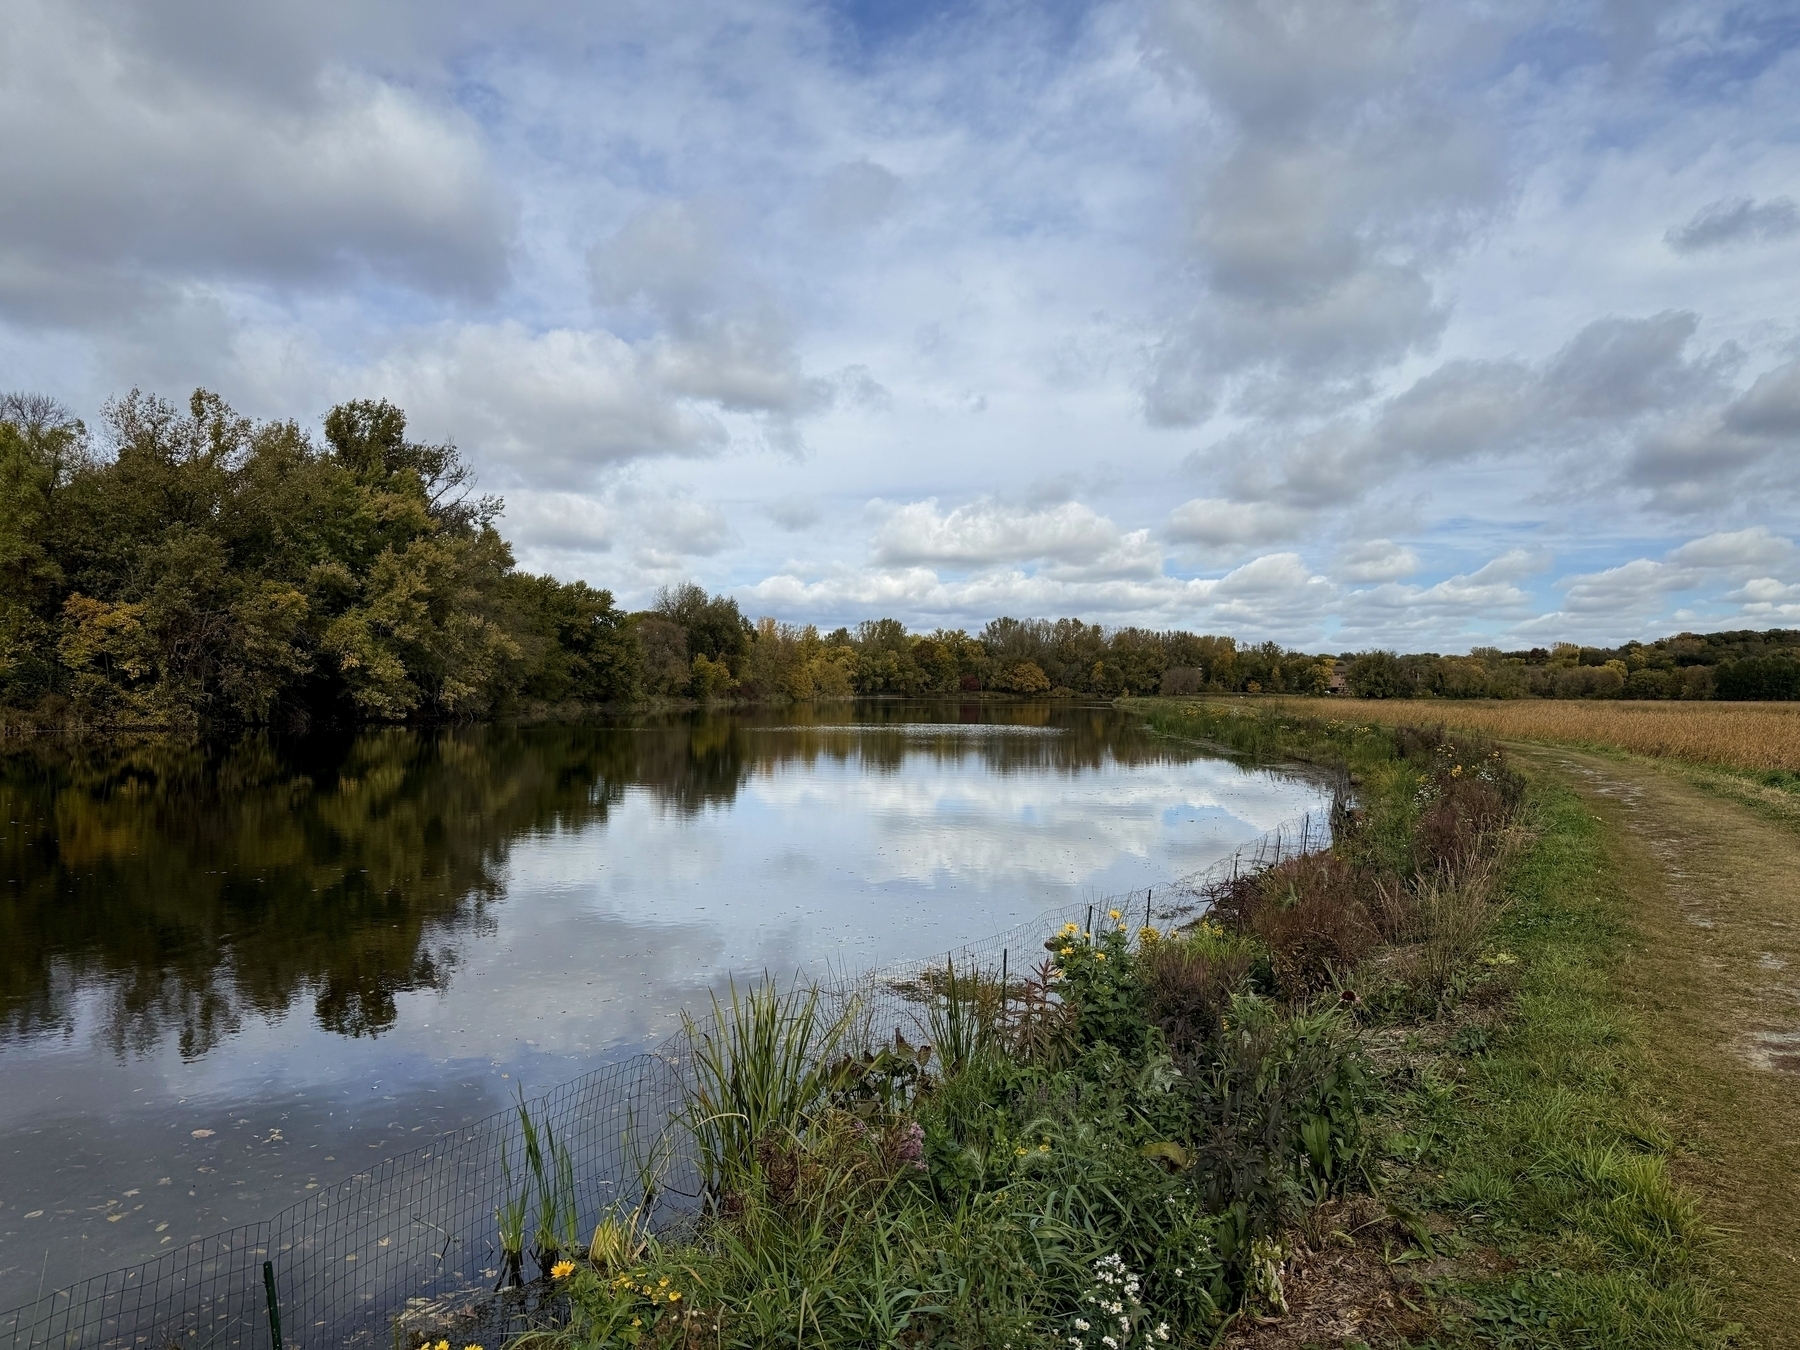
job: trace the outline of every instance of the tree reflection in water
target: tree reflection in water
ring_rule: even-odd
[[[1193,751],[1145,737],[1110,709],[1030,705],[854,703],[753,714],[703,713],[580,725],[369,730],[344,739],[285,744],[262,736],[223,746],[152,741],[38,745],[0,759],[0,863],[8,902],[0,908],[0,1038],[74,1033],[77,1002],[100,999],[103,1035],[121,1058],[174,1038],[184,1059],[201,1057],[252,1018],[277,1019],[308,998],[320,1027],[347,1037],[374,1036],[395,1024],[397,993],[444,987],[454,974],[460,937],[480,928],[503,893],[503,870],[515,839],[593,826],[630,790],[647,790],[664,810],[690,814],[731,803],[747,779],[792,764],[856,760],[865,773],[897,773],[909,755],[955,762],[978,756],[989,772],[1083,771],[1109,764],[1192,759]]]

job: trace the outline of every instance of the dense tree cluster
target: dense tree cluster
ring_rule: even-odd
[[[43,397],[11,395],[0,401],[0,706],[41,722],[194,724],[471,719],[516,709],[668,698],[795,700],[865,694],[1116,695],[1221,691],[1463,697],[1800,698],[1800,633],[1687,635],[1614,649],[1561,646],[1518,653],[1479,648],[1467,657],[1371,652],[1341,658],[1184,632],[1001,617],[981,629],[914,633],[890,617],[828,632],[744,616],[735,601],[688,584],[663,591],[650,611],[622,614],[607,591],[519,571],[495,524],[501,503],[473,494],[471,473],[453,446],[408,440],[404,413],[386,402],[347,402],[325,416],[321,444],[294,422],[252,423],[203,390],[183,409],[137,392],[107,405],[98,449],[83,424]]]
[[[196,392],[186,410],[136,392],[104,409],[104,452],[97,452],[82,424],[45,400],[12,396],[0,410],[0,701],[52,720],[258,723],[316,716],[373,720],[481,715],[510,700],[608,699],[631,693],[637,669],[624,618],[605,591],[520,573],[493,523],[500,503],[471,495],[469,471],[453,447],[408,440],[404,415],[388,403],[348,402],[326,416],[322,446],[292,422],[253,424],[211,394]]]
[[[1344,672],[1347,691],[1360,697],[1718,699],[1788,700],[1800,698],[1800,631],[1775,629],[1762,632],[1745,630],[1703,634],[1684,633],[1649,643],[1631,642],[1614,649],[1571,645],[1507,652],[1494,648],[1477,648],[1466,657],[1372,651],[1349,658]]]
[[[322,444],[293,422],[254,423],[202,390],[183,408],[136,392],[105,407],[98,447],[82,424],[45,398],[11,395],[0,407],[0,705],[48,722],[194,724],[475,718],[526,706],[614,703],[649,697],[805,699],[856,694],[999,692],[1116,694],[1239,688],[1315,692],[1327,687],[1331,663],[1271,645],[1241,650],[1228,638],[1000,618],[974,637],[963,631],[914,634],[892,618],[828,632],[745,618],[735,601],[690,584],[664,591],[645,613],[620,613],[609,592],[519,571],[495,525],[500,502],[473,494],[471,474],[454,447],[409,440],[404,413],[386,402],[347,402],[325,416]]]

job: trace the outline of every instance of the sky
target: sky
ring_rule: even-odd
[[[246,414],[318,427],[333,402],[365,396],[398,403],[419,438],[455,441],[506,508],[501,524],[522,566],[610,588],[627,608],[684,579],[736,596],[747,613],[828,626],[886,614],[917,628],[977,626],[1000,613],[1210,631],[1322,650],[1516,648],[1800,622],[1800,8],[1769,4],[1180,0],[1117,4],[694,0],[690,3],[174,0],[0,0],[0,387],[50,393],[98,429],[105,400],[136,387],[178,400],[203,385]]]

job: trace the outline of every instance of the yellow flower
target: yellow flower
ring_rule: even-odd
[[[1050,1151],[1050,1145],[1047,1143],[1042,1143],[1039,1147],[1039,1153],[1046,1153]]]
[[[1015,1155],[1021,1157],[1026,1156],[1028,1151],[1023,1145],[1016,1147]]]
[[[672,1303],[680,1300],[682,1296],[678,1290],[671,1290],[668,1295],[668,1301]]]
[[[666,1288],[670,1282],[667,1277],[659,1279],[658,1284],[659,1288]]]
[[[1121,913],[1118,909],[1109,910],[1109,917],[1115,920],[1121,919]]]
[[[553,1278],[559,1280],[573,1273],[575,1266],[572,1261],[564,1260],[553,1264],[550,1272]]]
[[[1098,962],[1103,962],[1106,960],[1106,956],[1104,952],[1096,952],[1094,955],[1094,959]]]
[[[631,1325],[634,1328],[642,1326],[642,1322],[641,1318],[633,1318]]]

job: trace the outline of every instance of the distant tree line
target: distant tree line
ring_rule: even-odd
[[[663,698],[796,700],[853,695],[1083,695],[1348,692],[1358,696],[1736,698],[1800,698],[1800,635],[1788,632],[1689,635],[1616,649],[1568,647],[1508,653],[1482,648],[1467,657],[1370,652],[1341,657],[1186,632],[1002,617],[980,629],[914,633],[890,617],[830,631],[744,616],[736,601],[689,583],[662,591],[649,611],[622,613],[607,590],[520,571],[496,527],[500,501],[474,494],[472,474],[454,446],[410,440],[402,411],[385,402],[351,401],[327,413],[320,443],[294,422],[252,423],[203,390],[185,408],[136,392],[105,406],[100,450],[83,424],[47,398],[13,395],[0,399],[0,710],[38,724],[239,724],[474,719],[518,711]]]
[[[1342,672],[1346,692],[1359,697],[1568,698],[1800,700],[1800,631],[1774,629],[1765,631],[1743,630],[1705,634],[1683,633],[1648,643],[1633,641],[1613,649],[1567,644],[1518,652],[1479,647],[1466,656],[1370,651],[1347,658]]]

